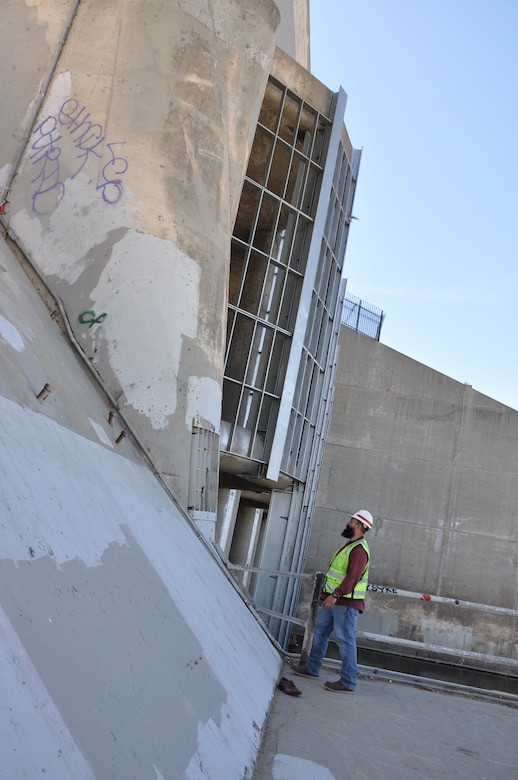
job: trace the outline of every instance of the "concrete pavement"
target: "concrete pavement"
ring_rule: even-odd
[[[253,780],[465,780],[518,780],[518,697],[447,684],[432,680],[362,667],[356,691],[353,695],[325,691],[323,684],[328,679],[338,679],[338,665],[324,666],[319,679],[297,677],[286,662],[280,675],[292,680],[303,695],[294,698],[276,689]]]

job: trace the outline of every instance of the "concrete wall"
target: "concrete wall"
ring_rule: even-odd
[[[189,481],[192,423],[219,433],[225,313],[230,239],[248,154],[274,50],[279,13],[272,0],[229,0],[210,4],[203,0],[121,2],[46,0],[36,5],[22,0],[7,0],[2,7],[0,50],[6,76],[0,83],[1,104],[10,108],[0,118],[0,182],[8,189],[7,223],[10,232],[63,303],[75,335],[145,443],[149,454],[185,508]]]
[[[0,245],[0,524],[0,762],[3,775],[23,780],[46,776],[55,780],[232,779],[250,779],[281,660],[255,615],[248,610],[225,571],[150,470],[129,436],[117,445],[121,427],[118,417],[109,425],[110,403],[61,331],[3,241]],[[53,388],[47,398],[36,398],[46,382]]]
[[[275,0],[281,15],[281,20],[278,31],[278,38],[277,45],[299,63],[307,70],[310,70],[310,35],[309,0]]]
[[[331,552],[341,544],[340,533],[351,513],[364,506],[375,516],[375,526],[368,536],[372,552],[371,583],[432,596],[432,604],[369,593],[369,610],[362,622],[362,630],[465,649],[471,651],[518,658],[516,643],[518,596],[518,412],[351,329],[342,326],[333,411],[325,451],[306,570],[326,569]],[[464,611],[461,616],[459,608],[464,601],[489,606],[487,611]],[[434,595],[453,600],[451,604],[433,605]]]

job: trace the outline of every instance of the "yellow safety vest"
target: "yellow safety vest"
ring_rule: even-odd
[[[361,538],[352,543],[345,546],[333,554],[329,566],[324,587],[325,593],[333,593],[339,587],[346,575],[348,567],[351,551],[356,547],[361,545],[367,553],[368,560],[360,579],[354,588],[352,593],[342,597],[346,598],[363,600],[367,591],[370,554],[369,548],[365,539]]]

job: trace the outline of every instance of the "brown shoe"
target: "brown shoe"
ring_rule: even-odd
[[[353,694],[354,690],[346,688],[339,679],[338,681],[334,682],[330,681],[326,681],[324,687],[328,690],[339,692]]]
[[[319,676],[318,675],[314,675],[309,672],[306,668],[307,667],[299,665],[292,667],[293,674],[294,673],[300,676],[310,677],[314,678]]]
[[[293,696],[297,696],[301,695],[302,691],[301,691],[294,685],[293,681],[288,679],[289,678],[282,677],[279,682],[277,687],[282,691],[287,694]]]

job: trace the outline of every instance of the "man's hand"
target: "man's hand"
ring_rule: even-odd
[[[336,604],[337,600],[333,595],[328,595],[330,596],[327,596],[323,604],[323,608],[327,611],[331,610],[334,605]]]

